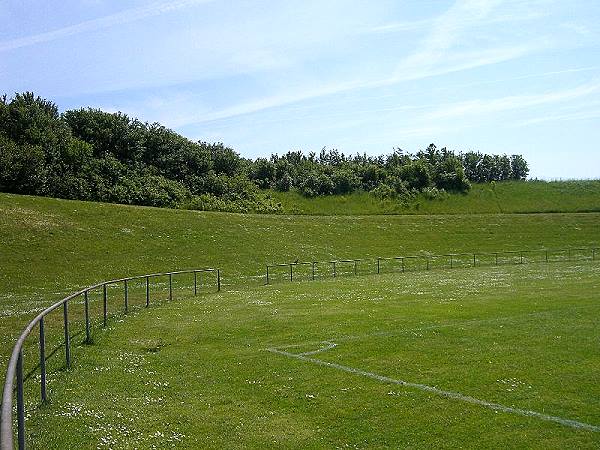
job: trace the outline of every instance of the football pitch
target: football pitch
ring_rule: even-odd
[[[312,282],[298,282],[193,296],[181,285],[173,300],[112,319],[107,329],[93,326],[94,346],[75,341],[72,369],[51,368],[48,381],[50,402],[38,407],[36,382],[27,381],[27,438],[33,448],[187,447],[264,448],[399,448],[461,447],[466,448],[597,448],[600,444],[600,302],[600,264],[588,261],[358,276],[347,276]]]

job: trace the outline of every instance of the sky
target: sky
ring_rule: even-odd
[[[600,178],[600,0],[304,0],[300,1],[184,0],[64,0],[57,2],[26,0],[0,0],[0,93],[31,91],[56,103],[62,111],[89,106],[113,112],[120,111],[146,122],[159,122],[194,140],[221,142],[250,158],[296,150],[319,152],[324,147],[348,153],[387,154],[397,147],[412,153],[431,144],[459,151],[523,155],[531,166],[530,177],[546,179]]]

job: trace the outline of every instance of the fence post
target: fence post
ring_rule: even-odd
[[[194,271],[194,296],[197,296],[197,273],[198,272]]]
[[[89,310],[89,306],[88,291],[84,291],[84,301],[85,317],[85,321],[86,341],[85,341],[88,345],[90,342],[90,329]]]
[[[315,278],[315,266],[316,262],[313,261],[312,264],[312,279],[314,282]]]
[[[453,256],[451,253],[450,258],[450,267],[452,270],[453,266]]]
[[[473,257],[473,267],[476,267],[476,255],[474,252]]]
[[[545,253],[545,261],[547,264],[549,259],[548,256],[548,250],[546,250]]]
[[[150,301],[149,281],[149,278],[150,277],[146,276],[146,307],[149,307]]]
[[[172,275],[173,274],[169,273],[169,299],[171,302],[173,297],[172,290]]]
[[[497,267],[498,263],[498,254],[496,251],[495,256],[495,264]]]
[[[333,277],[336,278],[336,262],[334,261],[332,262],[333,266]]]
[[[405,261],[403,256],[401,259],[402,271],[403,274],[405,271]]]
[[[354,260],[354,274],[356,277],[357,273],[357,260]]]
[[[290,263],[289,268],[290,266],[290,281],[293,281],[293,264]]]
[[[595,261],[595,250],[597,249],[593,248],[592,251],[592,260]]]
[[[17,372],[16,376],[17,380],[17,410],[18,432],[18,441],[19,449],[21,450],[25,449],[25,425],[24,406],[23,383],[23,352],[21,348],[17,361]]]
[[[65,341],[65,351],[66,365],[69,369],[71,365],[70,344],[69,328],[68,319],[68,303],[66,300],[63,304],[64,327]]]
[[[380,257],[377,257],[377,274],[380,274]]]
[[[40,382],[41,394],[41,398],[44,403],[47,399],[46,388],[46,384],[45,347],[45,336],[44,321],[44,317],[41,317],[39,324],[39,334],[40,368],[40,374],[41,378]]]
[[[269,285],[269,267],[267,264],[266,269],[266,284]]]
[[[220,273],[220,269],[217,269],[217,284],[218,292],[222,291],[221,290],[221,282]]]
[[[106,327],[107,325],[107,287],[105,283],[103,286],[103,326]]]
[[[127,315],[128,311],[128,281],[126,280],[124,280],[124,304],[125,312]]]

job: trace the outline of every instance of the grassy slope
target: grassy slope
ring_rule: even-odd
[[[458,251],[487,251],[532,248],[600,245],[600,214],[477,215],[423,216],[378,216],[324,217],[247,215],[185,211],[115,205],[0,194],[0,299],[3,311],[49,303],[61,293],[71,291],[83,285],[128,274],[208,266],[221,266],[225,283],[260,283],[265,263],[296,260],[321,260],[335,258],[354,258],[411,254],[425,250],[435,253]]]
[[[307,343],[287,350],[296,353],[317,349],[323,340],[336,342],[338,347],[312,357],[399,379],[430,385],[513,407],[537,411],[595,425],[600,425],[600,390],[596,382],[600,358],[597,345],[598,306],[593,293],[597,291],[600,262],[494,267],[361,277],[273,286],[179,300],[132,316],[105,332],[95,327],[97,345],[74,348],[75,369],[67,373],[58,371],[50,375],[51,403],[34,412],[29,422],[31,448],[135,447],[240,448],[596,448],[600,443],[600,434],[529,417],[497,412],[472,404],[271,353],[265,348]],[[29,398],[37,396],[37,387],[30,382]]]
[[[82,286],[119,276],[190,267],[217,266],[223,267],[225,288],[231,290],[233,285],[261,285],[264,263],[295,260],[345,258],[410,254],[425,250],[436,253],[455,251],[491,251],[502,249],[578,246],[596,246],[600,244],[600,214],[466,215],[436,216],[375,216],[329,217],[244,215],[171,210],[92,203],[0,194],[0,368],[4,373],[5,363],[15,338],[25,324],[41,307]],[[60,325],[49,323],[50,336],[60,336]]]
[[[453,214],[569,212],[579,212],[600,211],[600,180],[590,180],[588,181],[566,181],[548,182],[540,181],[518,182],[505,182],[492,184],[475,184],[468,194],[454,194],[442,200],[427,200],[422,195],[405,205],[393,200],[380,201],[367,193],[360,193],[344,196],[333,196],[308,199],[295,192],[288,193],[270,192],[274,197],[283,204],[284,210],[291,213],[321,215],[386,214]]]

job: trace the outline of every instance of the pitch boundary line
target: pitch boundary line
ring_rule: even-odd
[[[278,349],[295,348],[301,346],[323,344],[321,343],[343,342],[353,341],[367,339],[375,337],[395,337],[407,334],[440,329],[459,327],[467,327],[471,325],[476,325],[490,323],[502,323],[513,324],[527,318],[534,317],[544,316],[556,313],[567,312],[573,310],[584,309],[592,305],[582,305],[569,308],[563,308],[550,310],[536,311],[528,313],[482,319],[468,319],[460,321],[449,322],[395,330],[383,331],[353,335],[343,335],[333,336],[326,340],[313,340],[273,347]],[[316,353],[323,351],[319,349]]]
[[[322,341],[325,347],[312,351],[297,354],[276,348],[267,348],[266,350],[272,353],[326,367],[334,368],[338,370],[372,379],[389,384],[394,384],[435,394],[439,396],[448,398],[484,407],[496,411],[536,418],[544,421],[557,423],[561,425],[573,428],[596,432],[600,432],[600,426],[593,425],[578,421],[550,415],[530,410],[515,408],[483,400],[453,391],[443,390],[433,386],[396,379],[357,368],[326,361],[311,357],[314,354],[334,348],[337,344],[330,341]]]

